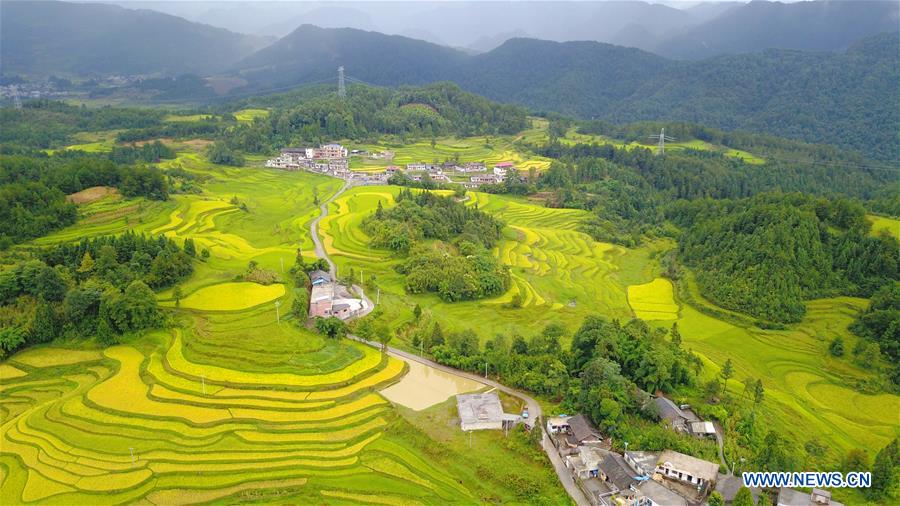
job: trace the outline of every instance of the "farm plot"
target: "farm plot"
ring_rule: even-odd
[[[262,285],[248,282],[233,282],[213,285],[202,288],[188,295],[181,303],[181,307],[209,311],[232,311],[246,309],[278,299],[285,294],[285,289],[283,284]]]
[[[637,317],[646,320],[675,320],[678,316],[678,306],[674,300],[673,287],[671,281],[661,278],[657,278],[650,282],[640,285],[633,285],[628,287],[628,298],[629,304]]]

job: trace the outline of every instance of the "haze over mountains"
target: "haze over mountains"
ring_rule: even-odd
[[[788,3],[758,1],[748,2],[706,2],[683,8],[640,1],[581,1],[395,2],[188,2],[119,0],[120,5],[153,9],[237,32],[283,37],[304,23],[329,28],[346,27],[406,36],[463,49],[486,51],[513,37],[526,37],[557,41],[589,40],[639,48],[672,58],[701,58],[718,54],[751,52],[769,48],[840,51],[862,37],[896,29],[900,20],[897,1],[815,1]]]
[[[479,3],[480,17],[463,19],[457,14],[476,8],[463,2],[383,3],[384,12],[397,14],[394,24],[460,45],[464,38],[485,49],[499,42],[498,47],[479,53],[408,37],[347,28],[322,28],[305,23],[271,44],[258,35],[246,35],[148,10],[131,10],[109,5],[4,1],[2,5],[2,72],[4,76],[133,74],[221,76],[243,85],[230,93],[256,93],[303,84],[334,81],[337,66],[343,65],[351,77],[375,85],[394,86],[447,80],[492,99],[526,105],[536,110],[621,122],[649,119],[690,121],[728,129],[748,129],[864,150],[876,158],[895,158],[900,147],[892,129],[900,120],[900,43],[896,32],[899,4],[895,2],[839,2],[704,4],[685,10],[641,2]],[[280,21],[287,24],[304,18],[335,26],[345,22],[381,26],[387,14],[359,3],[343,3],[336,5],[284,3]],[[539,31],[544,38],[588,38],[586,30],[606,33],[618,26],[617,36],[637,38],[641,33],[665,33],[700,19],[704,21],[669,37],[666,48],[684,59],[674,59],[644,50],[592,41],[562,42],[519,37],[500,42],[504,37]],[[167,2],[166,8],[191,14],[195,18],[233,19],[232,10],[247,7],[246,26],[261,34],[273,19],[267,13],[278,4]],[[306,10],[292,18],[292,11],[301,7]],[[417,25],[400,19],[424,20]],[[561,20],[571,20],[566,32]],[[209,96],[209,89],[195,97]]]
[[[96,75],[158,73],[173,75],[183,73],[207,74],[219,71],[266,44],[266,40],[260,37],[235,33],[223,29],[191,22],[178,17],[153,11],[126,9],[112,5],[53,2],[4,2],[0,6],[2,13],[0,17],[0,63],[3,75],[24,74]]]

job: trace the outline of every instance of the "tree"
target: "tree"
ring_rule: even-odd
[[[832,356],[839,357],[843,356],[845,353],[845,348],[843,339],[839,335],[829,344],[829,351]]]
[[[80,264],[77,270],[78,273],[84,275],[85,277],[89,276],[94,269],[95,263],[89,251],[85,251]]]
[[[144,283],[138,280],[130,283],[124,292],[123,300],[123,308],[128,316],[129,330],[141,330],[154,327],[159,324],[161,320],[154,292]]]
[[[757,406],[763,401],[764,397],[764,388],[761,380],[758,378],[754,387],[754,405]]]
[[[182,296],[182,291],[180,286],[176,286],[173,291],[173,297],[175,301],[175,306],[176,308],[180,307],[180,303]]]
[[[864,472],[869,471],[869,455],[862,449],[855,448],[848,451],[841,463],[841,468],[844,473],[853,472]]]
[[[793,467],[793,463],[787,441],[775,431],[769,431],[766,435],[762,444],[755,458],[755,463],[759,471],[790,471]]]
[[[872,469],[872,480],[871,487],[864,491],[865,495],[872,500],[880,500],[895,487],[897,479],[896,469],[900,464],[900,441],[896,437],[892,442],[885,446],[876,456]]]
[[[682,342],[682,338],[679,331],[678,326],[676,321],[672,326],[670,334],[671,338],[671,342],[673,346],[678,350],[681,346]]]
[[[808,468],[809,457],[818,462],[825,454],[828,447],[816,437],[812,437],[803,445],[807,455],[806,463]]]
[[[718,491],[713,491],[708,500],[708,506],[725,506],[725,502],[723,497]]]
[[[41,295],[38,299],[31,331],[31,341],[38,343],[45,343],[53,340],[56,335],[56,317],[52,307]]]
[[[724,398],[727,388],[727,383],[730,378],[734,376],[734,370],[732,362],[730,358],[726,360],[726,361],[720,373],[723,380],[722,394]]]
[[[751,492],[749,488],[742,486],[738,491],[735,496],[730,506],[755,506],[755,502]]]
[[[196,253],[196,248],[193,239],[189,238],[184,241],[183,249],[185,253],[191,257],[196,257],[197,251]]]
[[[705,398],[710,402],[712,402],[716,400],[720,390],[720,383],[717,378],[713,378],[704,384],[703,393]]]
[[[116,344],[117,340],[117,337],[110,324],[108,319],[104,316],[99,318],[97,326],[96,334],[98,342],[105,346],[110,346]]]
[[[339,339],[345,336],[347,331],[346,323],[342,320],[333,316],[326,318],[318,317],[315,324],[317,331],[333,339]]]
[[[375,336],[377,340],[382,346],[382,352],[387,354],[388,344],[394,336],[389,327],[384,323],[380,323],[375,326],[374,331]]]
[[[414,317],[417,322],[419,321],[422,315],[422,309],[420,305],[418,304],[417,303],[413,309],[413,313]]]

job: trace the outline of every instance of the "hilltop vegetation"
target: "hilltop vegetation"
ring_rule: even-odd
[[[469,208],[449,197],[442,197],[429,192],[413,193],[407,189],[400,192],[395,199],[397,205],[385,210],[380,203],[374,214],[362,221],[362,227],[372,238],[371,244],[377,248],[387,248],[407,255],[407,259],[397,266],[397,271],[406,275],[405,289],[411,293],[435,292],[446,302],[476,299],[500,295],[510,287],[509,270],[498,263],[490,251],[499,239],[503,225],[491,216],[476,209]],[[422,243],[424,239],[436,240],[432,243]]]
[[[229,130],[226,134],[226,141],[230,147],[253,153],[268,153],[280,147],[308,143],[320,143],[332,139],[351,139],[355,140],[376,139],[381,135],[394,135],[402,138],[432,138],[453,134],[461,136],[492,134],[514,134],[527,127],[526,111],[518,107],[494,103],[476,95],[464,92],[457,86],[450,83],[439,83],[417,88],[405,87],[394,89],[355,86],[350,89],[345,100],[341,100],[329,89],[308,90],[267,99],[253,99],[240,102],[232,107],[243,107],[278,104],[283,106],[275,109],[272,114]]]
[[[814,199],[800,195],[764,194],[755,198],[741,201],[717,201],[701,200],[675,205],[668,215],[685,230],[679,241],[680,260],[696,269],[698,283],[705,296],[720,306],[746,313],[765,320],[783,323],[800,321],[806,310],[802,301],[839,294],[869,297],[880,287],[900,280],[900,245],[895,238],[886,234],[870,238],[864,209],[845,200]]]

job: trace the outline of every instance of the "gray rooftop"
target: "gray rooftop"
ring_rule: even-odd
[[[580,442],[591,439],[601,439],[599,432],[595,429],[587,418],[584,415],[580,414],[572,417],[568,420],[571,432],[575,439]]]
[[[743,487],[743,480],[741,477],[728,474],[719,474],[716,483],[715,491],[719,492],[723,497],[726,502],[731,502],[734,498],[741,487]],[[749,489],[754,498],[754,503],[758,501],[760,490],[757,486]]]
[[[673,469],[685,472],[695,477],[700,478],[709,482],[713,482],[717,479],[719,466],[718,464],[700,459],[694,457],[670,450],[666,450],[661,453],[657,463],[660,467],[667,463],[669,463]]]
[[[463,394],[457,395],[457,405],[460,418],[463,424],[470,424],[496,422],[502,422],[504,413],[498,396],[496,392],[485,393]]]
[[[598,467],[608,479],[611,482],[620,490],[627,490],[633,485],[637,483],[633,472],[624,460],[622,456],[616,453],[608,453]]]

